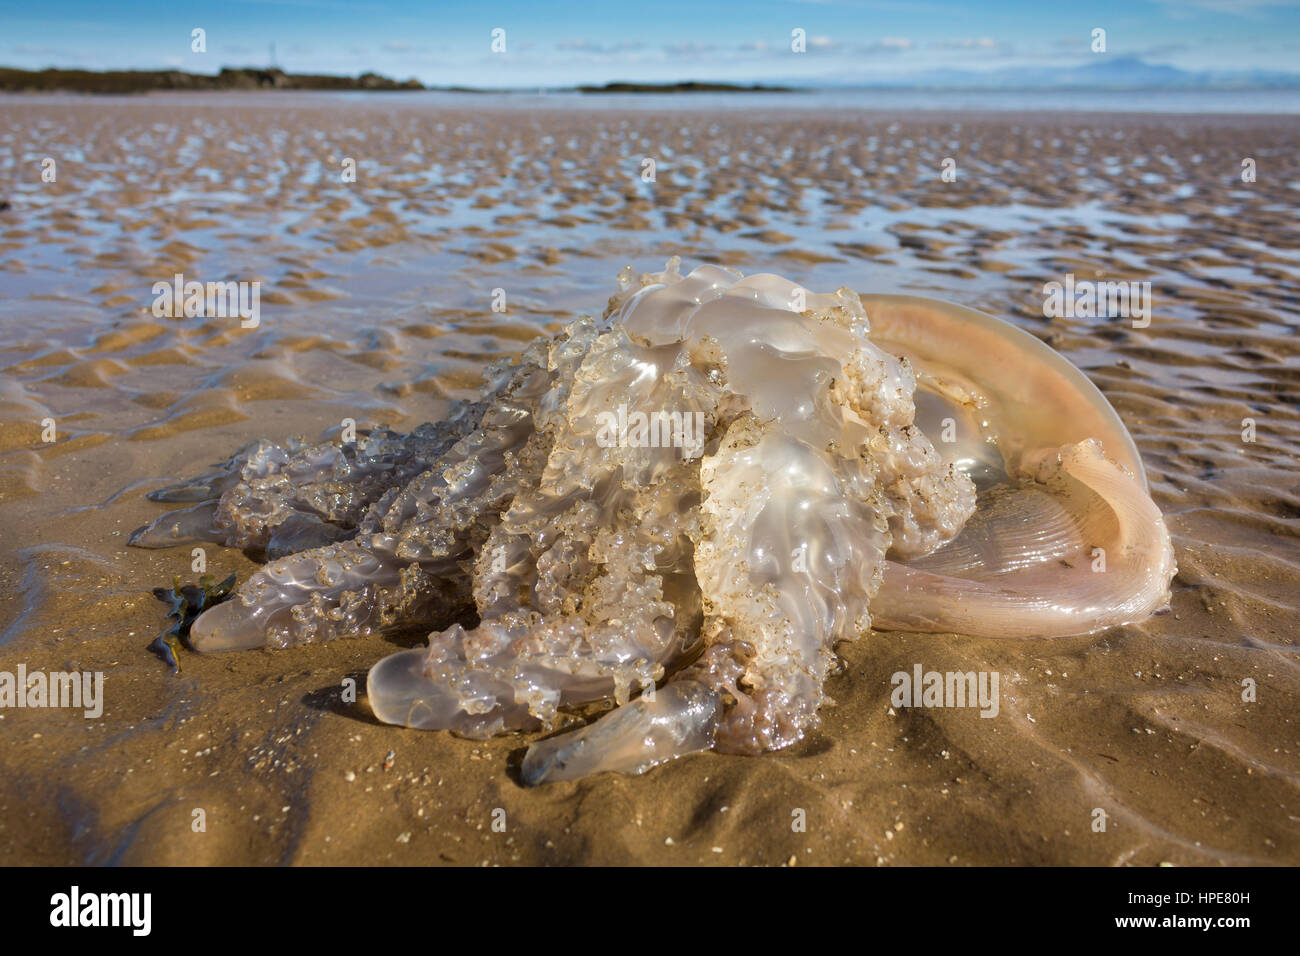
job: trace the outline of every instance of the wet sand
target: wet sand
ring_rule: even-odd
[[[479,97],[457,106],[299,94],[246,97],[201,94],[136,98],[9,97],[0,106],[0,439],[0,669],[104,671],[106,708],[98,720],[72,710],[0,709],[0,863],[235,863],[1174,864],[1300,863],[1300,606],[1300,360],[1299,131],[1293,118],[1046,114],[907,114],[725,110],[522,109]],[[403,428],[440,417],[450,399],[469,396],[483,364],[605,302],[623,265],[657,271],[669,255],[788,275],[813,289],[928,294],[1010,319],[1065,354],[1102,389],[1132,431],[1174,538],[1179,567],[1170,614],[1082,639],[1010,641],[874,632],[845,647],[821,726],[796,748],[758,758],[698,754],[634,779],[610,775],[531,790],[517,782],[526,737],[475,742],[381,725],[341,685],[420,633],[209,657],[185,653],[178,677],[145,648],[167,624],[149,589],[192,574],[190,552],[127,549],[126,536],[159,512],[146,492],[204,469],[254,437],[324,436],[347,418]],[[998,671],[1003,685],[999,717],[981,720],[976,709],[891,709],[891,673],[924,669]],[[154,318],[151,287],[173,277],[262,282],[260,327],[220,318]],[[1151,281],[1152,323],[1137,330],[1125,318],[1044,318],[1043,283],[1085,279]],[[237,551],[208,547],[208,571],[245,577],[257,565]],[[1242,158],[1257,161],[1258,182],[1241,182]],[[357,182],[341,182],[342,159],[356,159]],[[957,160],[957,182],[940,180],[943,158]],[[41,182],[43,158],[56,160],[57,181]],[[643,158],[655,159],[656,182],[642,182]],[[492,312],[493,289],[505,290],[507,312]]]

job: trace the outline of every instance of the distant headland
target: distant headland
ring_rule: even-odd
[[[372,73],[364,73],[355,77],[331,75],[291,74],[277,68],[223,68],[215,75],[191,73],[179,70],[131,71],[95,71],[76,69],[49,69],[34,71],[0,67],[0,91],[19,92],[59,91],[117,94],[173,90],[371,90],[378,91],[423,90],[425,86],[415,79],[400,81]]]
[[[717,82],[686,81],[673,83],[612,82],[601,85],[583,85],[575,88],[582,93],[682,93],[701,92],[705,93],[724,92],[793,92],[795,88],[782,86],[755,84],[745,85]]]
[[[504,89],[490,90],[461,87],[427,87],[416,79],[397,80],[370,72],[354,76],[288,73],[278,68],[227,67],[214,74],[200,74],[177,70],[96,71],[80,69],[46,69],[37,71],[0,67],[0,92],[77,92],[99,94],[127,94],[180,90],[234,90],[416,91],[433,90],[448,92],[511,92]],[[585,94],[651,93],[746,93],[791,92],[793,88],[771,85],[692,81],[669,83],[616,82],[553,89],[549,92],[577,92]]]

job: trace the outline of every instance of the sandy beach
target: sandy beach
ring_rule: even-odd
[[[1300,232],[1300,126],[1283,116],[796,110],[748,98],[742,108],[517,104],[492,96],[437,100],[299,93],[189,94],[132,97],[8,96],[0,107],[0,670],[103,672],[103,715],[88,720],[79,709],[0,709],[0,862],[8,864],[1259,864],[1300,864],[1300,479]],[[363,697],[368,666],[424,633],[350,639],[292,650],[182,657],[178,676],[147,648],[168,623],[152,588],[195,578],[190,550],[131,550],[126,537],[160,513],[147,492],[206,469],[252,439],[335,436],[344,420],[408,429],[472,395],[484,365],[606,303],[622,267],[659,271],[670,256],[789,276],[812,290],[928,295],[1012,321],[1065,355],[1103,391],[1133,435],[1173,537],[1178,567],[1170,613],[1086,638],[1005,641],[874,631],[845,646],[820,727],[797,747],[757,758],[696,754],[637,777],[609,775],[527,789],[517,775],[527,736],[476,742],[379,724]],[[924,669],[999,672],[1002,710],[990,721],[972,709],[891,709],[891,673]],[[1150,326],[1115,318],[1044,316],[1044,285],[1065,278],[1151,282]],[[155,317],[153,286],[178,274],[202,281],[260,282],[260,320]],[[234,549],[206,547],[208,572],[245,578],[258,564]]]

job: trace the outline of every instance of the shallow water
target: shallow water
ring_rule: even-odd
[[[0,294],[0,670],[94,669],[106,673],[105,714],[1,709],[0,859],[12,862],[441,861],[1059,863],[1300,862],[1300,735],[1296,726],[1300,495],[1296,474],[1300,255],[1296,124],[1266,117],[888,113],[729,107],[726,111],[448,105],[411,100],[272,95],[133,98],[11,97],[0,107]],[[474,743],[376,725],[364,704],[341,701],[339,685],[417,634],[297,650],[184,660],[179,678],[145,650],[165,613],[148,589],[190,572],[190,553],[128,551],[125,536],[158,513],[144,492],[201,469],[255,436],[322,435],[345,420],[408,426],[437,416],[475,385],[480,366],[581,311],[600,311],[623,264],[657,270],[670,255],[787,275],[814,289],[930,294],[1008,318],[1063,352],[1101,387],[1135,435],[1180,563],[1171,613],[1090,639],[1002,642],[879,632],[848,646],[822,727],[800,746],[764,758],[691,757],[637,779],[606,777],[525,792],[516,781],[521,739]],[[1001,673],[1001,714],[988,721],[971,709],[890,711],[890,674],[923,668]],[[261,281],[261,326],[244,330],[236,319],[154,318],[152,285],[179,272],[198,281]],[[1066,276],[1151,282],[1152,320],[1044,317],[1043,286]],[[211,547],[209,571],[249,573],[247,557]],[[189,839],[195,806],[215,821],[203,840]],[[506,835],[487,826],[497,806],[514,822]],[[1242,157],[1257,160],[1258,182],[1240,182]],[[357,182],[340,182],[341,158],[357,159]],[[792,808],[808,812],[807,833],[790,830]],[[939,179],[944,157],[957,159],[957,182]],[[43,158],[56,159],[57,182],[41,182]],[[656,182],[641,181],[644,157],[656,159]],[[1099,806],[1111,821],[1103,834],[1090,828]],[[504,289],[507,312],[492,312],[493,289]],[[1242,442],[1243,418],[1255,420],[1256,442]],[[56,442],[41,441],[45,418],[55,419]]]

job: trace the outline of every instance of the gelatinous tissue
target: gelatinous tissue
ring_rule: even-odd
[[[460,621],[430,635],[427,645],[381,659],[368,674],[369,705],[384,722],[481,738],[510,731],[551,732],[603,700],[616,706],[583,726],[532,743],[521,768],[526,783],[576,778],[603,771],[635,772],[704,749],[752,755],[793,745],[817,722],[837,644],[877,627],[988,637],[1063,637],[1139,621],[1166,605],[1175,566],[1169,537],[1123,423],[1087,379],[1031,336],[987,316],[920,298],[812,293],[777,275],[748,276],[707,264],[682,277],[675,258],[661,274],[624,271],[601,320],[586,316],[487,371],[483,393],[447,419],[404,435],[380,428],[350,444],[255,441],[208,475],[155,493],[156,500],[194,503],[136,532],[132,544],[156,548],[205,539],[260,552],[270,559],[230,600],[207,611],[192,625],[191,642],[200,651],[287,646],[438,621]]]

